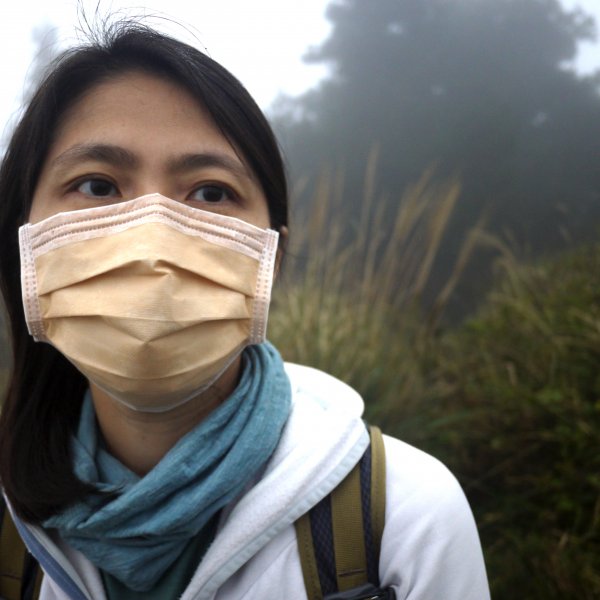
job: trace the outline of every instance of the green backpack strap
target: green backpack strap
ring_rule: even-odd
[[[43,573],[37,562],[28,552],[20,536],[1,495],[0,496],[0,597],[4,600],[35,600],[39,598]]]
[[[363,458],[327,498],[296,522],[296,531],[301,564],[308,600],[320,600],[333,592],[342,594],[363,587],[368,584],[378,585],[379,581],[368,581],[368,563],[370,557],[378,566],[385,514],[385,455],[381,433],[377,427],[369,426],[371,446]],[[332,565],[319,564],[315,550],[313,527],[320,531],[331,529],[332,544],[331,551],[335,560],[331,560]],[[364,491],[365,482],[361,480],[361,469],[366,458],[370,460],[370,486]],[[370,503],[370,526],[367,537],[363,515],[363,499],[365,495]],[[329,588],[322,584],[322,571],[331,568],[336,572],[329,574]],[[322,523],[330,519],[330,525]],[[320,521],[317,526],[313,521]]]
[[[386,468],[385,449],[381,431],[377,426],[369,426],[371,442],[371,524],[373,539],[373,548],[376,553],[376,564],[379,564],[380,551],[385,522],[386,498]]]
[[[308,600],[322,600],[323,596],[321,589],[316,558],[314,550],[314,543],[312,535],[309,513],[305,513],[295,522],[295,526],[302,571]]]

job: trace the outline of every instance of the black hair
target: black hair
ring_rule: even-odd
[[[39,523],[81,499],[94,490],[77,478],[71,468],[70,439],[77,423],[86,380],[60,353],[48,344],[35,343],[27,332],[21,297],[18,226],[26,222],[39,176],[62,116],[83,94],[101,83],[129,72],[143,72],[170,80],[185,89],[207,110],[216,125],[253,171],[266,197],[272,227],[278,230],[287,225],[288,200],[286,178],[282,159],[275,137],[264,115],[240,82],[224,68],[197,49],[136,22],[120,22],[106,27],[87,44],[71,49],[59,57],[33,97],[12,137],[0,169],[0,288],[6,305],[13,353],[12,370],[0,417],[0,481],[17,514],[30,522]]]

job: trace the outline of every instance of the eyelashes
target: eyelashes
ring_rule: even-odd
[[[209,203],[221,203],[227,201],[234,201],[238,199],[238,195],[227,186],[214,183],[199,185],[188,197],[189,199]]]
[[[116,186],[116,185],[106,179],[98,178],[89,178],[79,182],[76,186],[76,191],[93,198],[109,198],[116,197],[120,194]]]
[[[94,200],[107,200],[124,197],[124,195],[117,185],[110,178],[94,175],[81,177],[68,186],[67,191],[71,193],[77,193]],[[187,201],[215,205],[223,204],[229,202],[239,202],[242,198],[232,187],[218,182],[208,182],[192,186],[192,191],[181,199]]]

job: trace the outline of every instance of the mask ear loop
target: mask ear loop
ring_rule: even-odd
[[[249,341],[249,344],[258,344],[263,342],[266,338],[266,333],[268,318],[268,310],[270,303],[278,245],[279,234],[277,231],[269,229],[266,233],[265,243],[261,254],[257,276],[257,280],[252,318],[252,324]]]
[[[30,233],[30,225],[26,224],[19,228],[19,243],[21,266],[21,285],[22,299],[27,327],[30,335],[32,335],[36,342],[44,342],[48,341],[45,334],[37,290],[38,290],[38,285]]]

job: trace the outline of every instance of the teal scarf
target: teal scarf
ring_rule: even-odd
[[[190,539],[198,533],[219,510],[238,496],[269,459],[277,444],[290,411],[291,391],[281,358],[272,345],[266,343],[244,350],[241,379],[233,394],[194,429],[180,440],[146,476],[139,478],[99,445],[95,416],[89,392],[84,401],[77,437],[73,439],[74,470],[80,479],[96,486],[98,490],[118,493],[109,500],[96,495],[43,522],[44,527],[57,529],[61,537],[81,552],[97,567],[113,575],[136,592],[149,590],[182,552]]]

